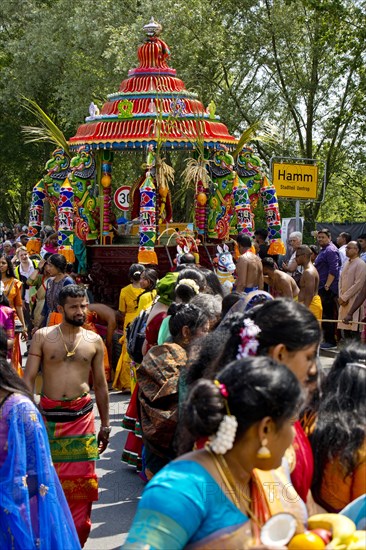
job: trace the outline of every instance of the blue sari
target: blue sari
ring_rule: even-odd
[[[225,487],[220,486],[204,467],[194,461],[186,460],[179,460],[170,463],[155,476],[146,486],[130,531],[123,549],[141,548],[146,544],[150,550],[164,549],[175,550],[185,548],[196,549],[235,548],[245,547],[243,542],[251,540],[250,520],[240,511],[225,494]],[[239,540],[243,546],[239,546]]]
[[[11,394],[2,404],[0,408],[0,549],[31,550],[41,549],[48,550],[80,550],[80,544],[68,506],[55,470],[52,463],[47,433],[38,409],[28,398],[20,394]]]

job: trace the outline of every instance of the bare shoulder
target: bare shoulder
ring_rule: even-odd
[[[93,303],[88,305],[89,312],[90,311],[94,312],[98,315],[104,317],[115,316],[116,312],[115,310],[108,306],[104,304],[98,303]]]
[[[314,266],[308,266],[308,268],[303,270],[302,278],[306,279],[310,279],[314,278],[315,275],[316,277],[317,272]]]
[[[40,341],[44,341],[44,340],[52,337],[56,338],[56,336],[58,337],[59,330],[57,325],[54,326],[41,328],[36,331],[33,337],[33,339],[37,339]]]
[[[82,336],[87,342],[99,345],[102,345],[102,339],[98,334],[93,331],[83,328],[82,329]]]
[[[247,259],[246,254],[242,254],[242,256],[241,254],[237,260],[237,265],[240,264],[246,263],[247,261]]]

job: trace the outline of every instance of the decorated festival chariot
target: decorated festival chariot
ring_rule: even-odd
[[[130,70],[118,91],[109,95],[101,110],[91,103],[88,116],[69,142],[69,151],[58,146],[45,166],[46,174],[33,188],[30,212],[28,250],[33,253],[40,253],[45,201],[48,201],[54,213],[54,225],[58,235],[58,251],[75,264],[79,274],[90,274],[96,300],[116,305],[121,287],[127,284],[128,267],[134,262],[157,265],[160,275],[172,268],[177,246],[198,256],[200,264],[212,268],[218,245],[228,243],[239,233],[254,235],[254,210],[259,200],[263,203],[270,243],[269,254],[284,254],[284,247],[280,239],[281,223],[275,188],[261,168],[262,161],[249,146],[241,147],[218,116],[213,101],[206,109],[194,93],[186,90],[184,83],[168,65],[169,47],[160,37],[162,27],[152,19],[144,28],[146,40],[138,49],[139,67]],[[133,151],[144,162],[141,175],[131,186],[126,183],[129,199],[128,230],[115,241],[112,221],[116,218],[112,208],[112,188],[113,166],[116,156]],[[173,150],[187,152],[187,166],[182,176],[186,184],[194,185],[193,224],[174,223],[170,188],[174,181],[174,171],[164,157]]]

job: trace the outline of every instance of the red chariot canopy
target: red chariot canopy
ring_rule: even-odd
[[[236,139],[230,135],[227,128],[216,114],[213,103],[207,110],[197,98],[197,94],[187,91],[183,81],[176,77],[176,71],[168,66],[167,61],[170,55],[170,51],[166,43],[158,37],[163,28],[151,18],[151,22],[143,27],[147,37],[145,43],[138,48],[139,67],[129,70],[128,78],[122,81],[118,92],[110,94],[100,112],[92,102],[89,110],[91,114],[78,129],[75,136],[70,139],[70,145],[73,149],[80,145],[89,144],[95,149],[130,150],[144,148],[150,144],[156,144],[158,135],[163,139],[165,149],[190,149],[198,139],[203,140],[205,148],[214,148],[220,143],[235,147]]]

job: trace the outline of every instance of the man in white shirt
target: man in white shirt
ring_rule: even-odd
[[[337,237],[336,241],[337,243],[339,253],[341,262],[340,270],[341,272],[344,266],[344,265],[347,260],[346,249],[346,245],[350,242],[352,238],[350,233],[345,232],[341,232]]]

